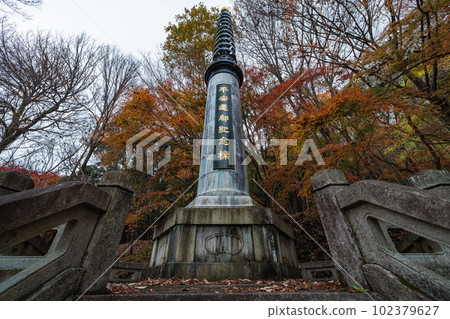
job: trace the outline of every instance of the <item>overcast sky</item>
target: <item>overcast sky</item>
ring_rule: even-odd
[[[32,19],[26,20],[17,16],[14,19],[21,29],[33,29],[54,30],[69,34],[77,34],[84,32],[101,42],[115,44],[125,52],[137,55],[141,52],[151,51],[156,52],[158,47],[162,44],[165,38],[164,28],[170,22],[175,22],[174,16],[184,12],[184,8],[190,8],[194,5],[202,2],[209,8],[213,6],[220,8],[224,6],[230,6],[231,0],[105,0],[43,0],[43,5],[39,9],[27,10]]]

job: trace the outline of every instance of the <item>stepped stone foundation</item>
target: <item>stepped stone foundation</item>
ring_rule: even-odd
[[[170,214],[154,231],[154,244],[148,277],[159,278],[184,277],[215,280],[246,278],[251,279],[279,279],[291,277],[299,278],[301,274],[295,252],[292,229],[289,225],[267,208],[245,207],[236,207],[232,208],[188,208],[178,209]]]

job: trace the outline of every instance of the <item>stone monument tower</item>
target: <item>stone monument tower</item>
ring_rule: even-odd
[[[254,206],[248,192],[247,166],[242,164],[245,158],[244,153],[242,126],[242,114],[239,93],[239,89],[243,81],[243,73],[236,60],[235,48],[233,34],[231,16],[227,9],[222,9],[219,17],[212,64],[205,71],[205,81],[208,87],[207,103],[204,126],[200,170],[197,197],[188,207],[223,207]]]
[[[156,228],[153,236],[154,242],[150,266],[149,277],[183,277],[213,280],[244,278],[254,279],[300,277],[291,227],[269,209],[257,207],[249,195],[247,170],[243,162],[246,155],[242,141],[242,119],[239,90],[243,80],[243,72],[237,64],[230,11],[224,8],[220,12],[214,50],[213,61],[206,71],[205,80],[208,87],[207,101],[202,144],[201,159],[197,196],[186,208],[178,209],[168,215]]]

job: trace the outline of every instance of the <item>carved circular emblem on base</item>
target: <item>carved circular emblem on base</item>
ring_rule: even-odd
[[[218,233],[220,234],[215,234],[210,236],[206,238],[205,243],[205,247],[208,252],[214,255],[226,254],[235,255],[241,252],[244,246],[244,240],[239,236],[228,234],[222,233]]]

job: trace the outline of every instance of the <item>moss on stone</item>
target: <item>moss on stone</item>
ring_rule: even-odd
[[[422,293],[422,291],[414,286],[412,285],[404,279],[398,276],[396,276],[397,280],[403,285],[412,290],[416,292]]]

